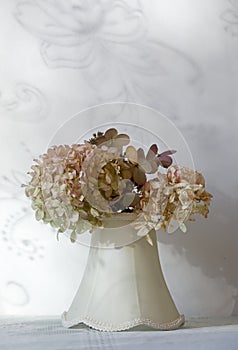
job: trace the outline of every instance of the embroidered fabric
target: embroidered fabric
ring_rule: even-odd
[[[169,322],[163,323],[158,323],[152,320],[145,318],[138,318],[124,322],[120,324],[105,323],[87,316],[82,317],[78,317],[78,318],[71,321],[66,320],[66,312],[64,312],[61,317],[62,323],[64,327],[69,328],[77,325],[81,323],[100,331],[118,331],[127,330],[134,327],[141,325],[148,326],[160,330],[172,330],[176,329],[180,327],[184,324],[185,320],[184,315],[180,315],[177,319]]]

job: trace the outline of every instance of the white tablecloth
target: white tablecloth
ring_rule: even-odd
[[[187,321],[183,328],[175,331],[141,331],[138,329],[132,331],[118,332],[100,332],[84,327],[77,329],[64,329],[61,325],[59,318],[52,317],[44,318],[40,317],[24,318],[0,318],[0,350],[75,350],[88,349],[145,350],[190,349],[195,350],[199,349],[218,350],[238,350],[238,318],[231,318],[223,320],[199,319]]]

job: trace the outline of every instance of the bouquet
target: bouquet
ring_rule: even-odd
[[[94,228],[103,227],[104,218],[123,213],[136,213],[136,218],[132,223],[138,231],[139,236],[147,233],[152,229],[157,229],[161,228],[165,231],[177,225],[182,231],[186,231],[185,221],[194,220],[193,215],[197,213],[207,218],[212,195],[206,191],[204,177],[196,171],[179,165],[173,165],[173,154],[177,151],[167,150],[161,153],[156,144],[151,145],[147,153],[141,148],[136,149],[130,142],[129,135],[121,134],[113,127],[103,132],[98,132],[82,144],[52,146],[46,153],[35,159],[30,172],[31,179],[28,184],[24,184],[26,196],[30,198],[36,219],[48,224],[57,229],[57,236],[69,229],[72,242],[76,241],[77,235],[87,231],[93,232]]]

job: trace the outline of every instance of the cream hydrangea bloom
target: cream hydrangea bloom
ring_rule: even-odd
[[[81,176],[81,168],[83,163],[86,158],[92,151],[94,147],[88,143],[82,145],[78,144],[70,146],[66,145],[54,146],[50,148],[47,152],[39,157],[39,159],[35,159],[36,164],[31,167],[32,171],[30,172],[31,178],[29,184],[25,185],[25,194],[32,199],[32,207],[35,211],[35,216],[37,220],[42,220],[46,223],[50,223],[52,227],[58,228],[58,232],[63,232],[70,228],[74,232],[79,233],[88,229],[91,227],[90,222],[93,224],[95,220],[88,212],[87,207],[83,201],[80,176]]]
[[[164,174],[158,173],[156,178],[149,181],[144,185],[141,202],[143,213],[141,214],[137,223],[142,227],[146,222],[146,226],[149,229],[153,228],[157,229],[161,228],[167,230],[172,224],[172,222],[176,222],[182,231],[186,231],[185,221],[189,220],[193,220],[192,215],[197,213],[205,217],[208,215],[210,202],[212,195],[205,190],[205,180],[201,174],[191,169],[178,166],[172,166],[168,171],[166,175]]]

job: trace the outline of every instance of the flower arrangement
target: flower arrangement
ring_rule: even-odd
[[[129,135],[121,134],[113,127],[103,132],[98,132],[89,140],[81,144],[53,146],[36,160],[29,173],[31,178],[28,184],[24,184],[26,196],[31,199],[36,219],[48,223],[53,227],[58,229],[58,234],[70,229],[72,242],[76,241],[77,235],[88,230],[92,232],[95,227],[103,227],[103,220],[107,217],[125,212],[137,214],[136,219],[132,224],[138,229],[138,234],[143,235],[153,228],[157,229],[161,228],[165,231],[175,223],[180,227],[182,231],[186,231],[185,221],[193,220],[193,214],[199,214],[207,218],[209,206],[212,195],[205,190],[205,181],[201,174],[191,169],[172,164],[175,151],[170,150],[160,153],[156,144],[152,145],[146,155],[142,148],[137,149],[131,145]]]

